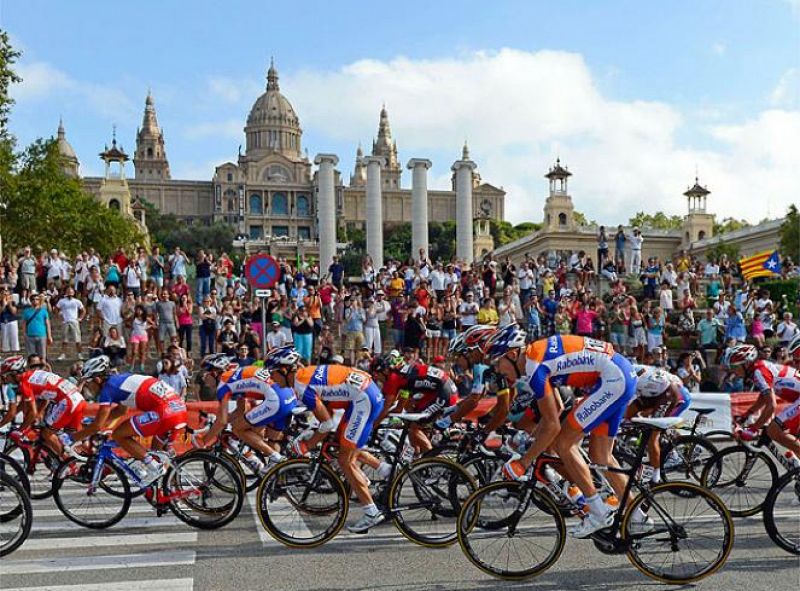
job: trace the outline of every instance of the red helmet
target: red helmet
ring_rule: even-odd
[[[724,354],[722,360],[722,365],[729,368],[751,364],[757,360],[758,356],[758,350],[755,346],[747,344],[737,344],[727,349]]]
[[[0,366],[0,375],[10,374],[21,373],[26,369],[27,364],[26,359],[22,356],[12,356],[5,359]]]

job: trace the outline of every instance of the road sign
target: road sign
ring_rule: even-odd
[[[248,280],[250,286],[254,289],[266,289],[274,287],[280,277],[280,272],[278,264],[272,256],[264,254],[257,254],[248,258],[245,267],[245,275]]]
[[[255,289],[254,294],[255,292],[255,296],[261,298],[265,298],[270,297],[271,293],[271,289]]]

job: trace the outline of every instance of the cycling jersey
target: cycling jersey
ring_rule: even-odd
[[[556,335],[549,338],[534,342],[526,348],[526,366],[527,384],[535,400],[552,395],[554,386],[566,386],[588,389],[590,394],[574,406],[568,418],[574,428],[615,437],[628,403],[635,395],[636,375],[629,361],[615,352],[611,344],[585,337],[569,335]]]
[[[689,406],[691,402],[691,394],[679,377],[661,368],[650,366],[637,365],[633,367],[637,372],[636,385],[636,397],[646,404],[650,403],[659,404],[658,400],[663,397],[672,384],[677,388],[678,393],[675,405],[670,413],[672,417],[680,416]]]
[[[800,436],[800,398],[793,403],[787,406],[775,417],[775,421],[782,429],[790,434],[797,436]]]
[[[142,436],[160,436],[185,426],[188,419],[185,403],[174,389],[164,382],[152,377],[127,373],[123,373],[109,377],[98,395],[97,402],[102,406],[118,404],[145,412],[132,418],[131,423],[135,431]]]
[[[800,399],[800,371],[792,367],[765,360],[757,360],[754,365],[753,372],[753,378],[755,387],[762,395],[772,390],[776,396],[788,402],[793,402]]]
[[[55,430],[67,428],[76,430],[80,428],[87,404],[81,393],[73,383],[51,372],[43,370],[31,370],[22,374],[19,383],[18,390],[20,399],[44,401],[48,404],[44,417],[45,426]]]
[[[484,378],[485,373],[489,368],[489,366],[481,363],[477,363],[472,366],[473,380],[471,390],[471,394],[479,394],[483,393],[485,381]]]
[[[272,382],[269,371],[261,367],[247,366],[222,373],[216,392],[219,401],[227,398],[236,400],[243,397],[249,399],[263,399],[274,395],[275,384]]]
[[[267,426],[277,431],[281,431],[285,430],[292,415],[293,409],[297,406],[298,402],[293,389],[273,386],[270,394],[265,395],[264,400],[245,414],[245,418],[251,425],[260,427]]]
[[[373,424],[383,408],[383,394],[366,372],[340,365],[320,365],[304,367],[298,370],[295,376],[294,389],[305,406],[313,410],[319,401],[331,407],[346,408],[345,414],[339,426],[339,441],[341,446],[358,449],[366,445],[372,430]]]
[[[406,379],[406,387],[412,394],[413,403],[412,412],[428,412],[432,413],[442,409],[446,406],[456,404],[458,400],[458,391],[453,381],[448,374],[439,368],[420,363],[406,365],[399,373]]]

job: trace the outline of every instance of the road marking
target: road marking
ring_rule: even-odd
[[[115,529],[152,528],[178,525],[184,524],[174,516],[164,516],[166,517],[125,518],[121,521],[112,527]],[[87,529],[71,521],[57,522],[39,522],[35,521],[35,512],[32,530],[36,532],[86,530]]]
[[[55,517],[64,516],[63,512],[58,509],[39,509],[35,507],[33,513],[37,519],[41,517]],[[138,505],[130,507],[127,514],[154,514],[154,510],[152,506],[148,505]]]
[[[257,533],[263,547],[271,543],[277,543],[269,534],[263,526],[257,512],[256,505],[257,505],[256,498],[256,491],[252,491],[247,494],[247,501],[250,508],[251,515],[253,516]]]
[[[10,589],[6,589],[3,591],[140,591],[144,586],[159,591],[193,591],[193,579],[189,578],[181,578],[179,579],[145,579],[133,581],[127,581],[71,585],[54,585],[31,587],[21,587]]]
[[[196,559],[196,551],[174,551],[142,554],[67,557],[51,559],[38,559],[4,560],[2,568],[4,575],[46,573],[73,571],[119,569],[188,565],[194,564]]]
[[[60,538],[47,538],[29,539],[20,547],[19,551],[36,550],[45,550],[71,548],[78,548],[83,549],[89,547],[120,546],[178,544],[193,543],[197,541],[197,531],[188,533],[138,534],[125,535],[87,536]]]

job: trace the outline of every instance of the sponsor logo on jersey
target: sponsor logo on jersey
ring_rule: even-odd
[[[347,431],[347,439],[353,440],[357,434],[360,427],[363,421],[364,414],[359,412],[355,415],[354,419],[349,427]]]
[[[613,392],[606,391],[602,393],[602,395],[589,401],[576,412],[576,417],[580,424],[588,422],[597,411],[605,410],[605,404],[614,396]]]
[[[568,357],[557,362],[556,368],[556,372],[560,372],[569,369],[584,366],[595,367],[596,360],[592,355],[584,354],[570,358]]]
[[[435,389],[439,387],[439,382],[433,380],[421,379],[414,380],[414,381],[411,387],[414,389],[423,390],[431,390]]]

